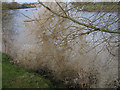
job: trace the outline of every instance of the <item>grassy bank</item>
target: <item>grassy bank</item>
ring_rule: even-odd
[[[25,4],[20,4],[16,2],[9,3],[7,2],[3,2],[2,5],[2,10],[8,10],[15,9],[19,9],[30,8],[34,8],[36,6],[30,6],[30,4],[24,3]]]
[[[102,3],[98,2],[100,3],[90,3],[86,2],[80,3],[82,2],[79,2],[75,3],[71,3],[77,7],[79,7],[78,10],[78,11],[84,6],[83,10],[81,11],[87,11],[91,12],[95,11],[96,13],[96,11],[101,12],[99,11],[106,12],[118,12],[118,11],[120,7],[118,3],[109,3],[111,2]]]
[[[4,53],[2,56],[2,87],[5,88],[55,88],[66,87],[61,83],[57,83],[56,85],[52,84],[54,83],[49,80],[50,79],[45,78],[42,76],[36,73],[29,70],[27,70],[21,67],[14,65],[9,62],[10,60]]]
[[[2,65],[1,54],[0,52],[0,90],[2,87],[2,67],[1,69]]]

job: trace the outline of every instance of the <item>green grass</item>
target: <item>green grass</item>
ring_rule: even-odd
[[[100,11],[111,12],[118,11],[119,5],[86,5],[85,8],[86,11]],[[114,7],[114,8],[113,9],[113,7]]]
[[[0,90],[2,87],[2,62],[1,64],[2,61],[1,56],[1,52],[0,54]]]
[[[76,5],[80,8],[82,8],[83,5],[84,7],[84,9],[82,10],[87,11],[93,12],[91,11],[97,11],[100,12],[98,11],[109,12],[117,12],[118,11],[118,7],[119,9],[120,7],[119,5],[104,5],[100,4],[102,5],[98,4],[84,4],[80,5],[78,4],[74,4]],[[79,10],[79,9],[78,8],[78,10]]]
[[[56,88],[65,87],[64,85],[60,83],[56,85],[53,84],[49,79],[45,78],[38,74],[29,70],[27,70],[21,67],[14,65],[9,62],[11,60],[4,54],[2,54],[2,87],[5,88]]]

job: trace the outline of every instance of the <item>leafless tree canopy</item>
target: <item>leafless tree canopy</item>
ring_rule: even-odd
[[[85,6],[83,2],[79,7],[70,2],[39,2],[41,8],[37,8],[37,16],[33,15],[34,18],[28,17],[29,16],[22,14],[28,19],[24,21],[27,28],[29,28],[29,32],[27,32],[28,37],[27,35],[26,37],[30,39],[29,44],[33,45],[32,49],[27,47],[17,50],[16,51],[17,55],[14,59],[14,62],[27,68],[29,68],[35,70],[40,70],[46,68],[50,70],[56,78],[63,81],[67,84],[72,85],[70,86],[75,87],[78,85],[83,88],[86,87],[115,87],[118,85],[117,74],[118,76],[117,69],[117,65],[118,61],[117,60],[118,52],[117,52],[119,45],[119,40],[118,36],[120,33],[118,30],[118,23],[119,19],[117,15],[117,12],[110,12],[111,10],[114,11],[116,5],[112,5],[112,7],[109,7],[109,12],[107,12],[102,11],[102,5],[99,11],[91,12],[89,13],[91,14],[85,14],[87,13],[83,10],[86,10],[86,4]],[[18,40],[22,40],[19,37]]]

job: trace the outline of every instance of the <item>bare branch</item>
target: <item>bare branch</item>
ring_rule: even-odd
[[[64,10],[60,5],[58,2],[56,2],[58,6],[59,6],[66,16],[67,16],[66,12]]]
[[[39,2],[39,3],[51,12],[56,15],[70,20],[74,22],[75,23],[80,24],[78,25],[83,25],[83,26],[91,28],[95,30],[96,31],[102,31],[110,33],[116,33],[120,34],[120,32],[116,31],[112,31],[101,28],[98,28],[94,26],[83,23],[80,22],[74,19],[69,16],[64,16],[55,12],[41,2]]]

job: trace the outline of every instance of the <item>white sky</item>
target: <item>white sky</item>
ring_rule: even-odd
[[[37,2],[37,0],[15,0],[15,2]],[[11,1],[13,0],[8,0]]]
[[[76,1],[80,1],[85,2],[85,1],[89,2],[93,1],[97,1],[100,2],[98,1],[105,2],[118,1],[116,2],[120,1],[120,0],[74,0]],[[37,2],[38,0],[15,0],[15,2],[24,2],[22,3],[27,2],[29,3],[30,2]],[[52,1],[56,1],[54,0],[39,0],[41,1],[50,1],[48,2]],[[0,0],[1,1],[7,1],[11,2],[13,0]],[[62,1],[75,1],[73,0],[59,0]]]

